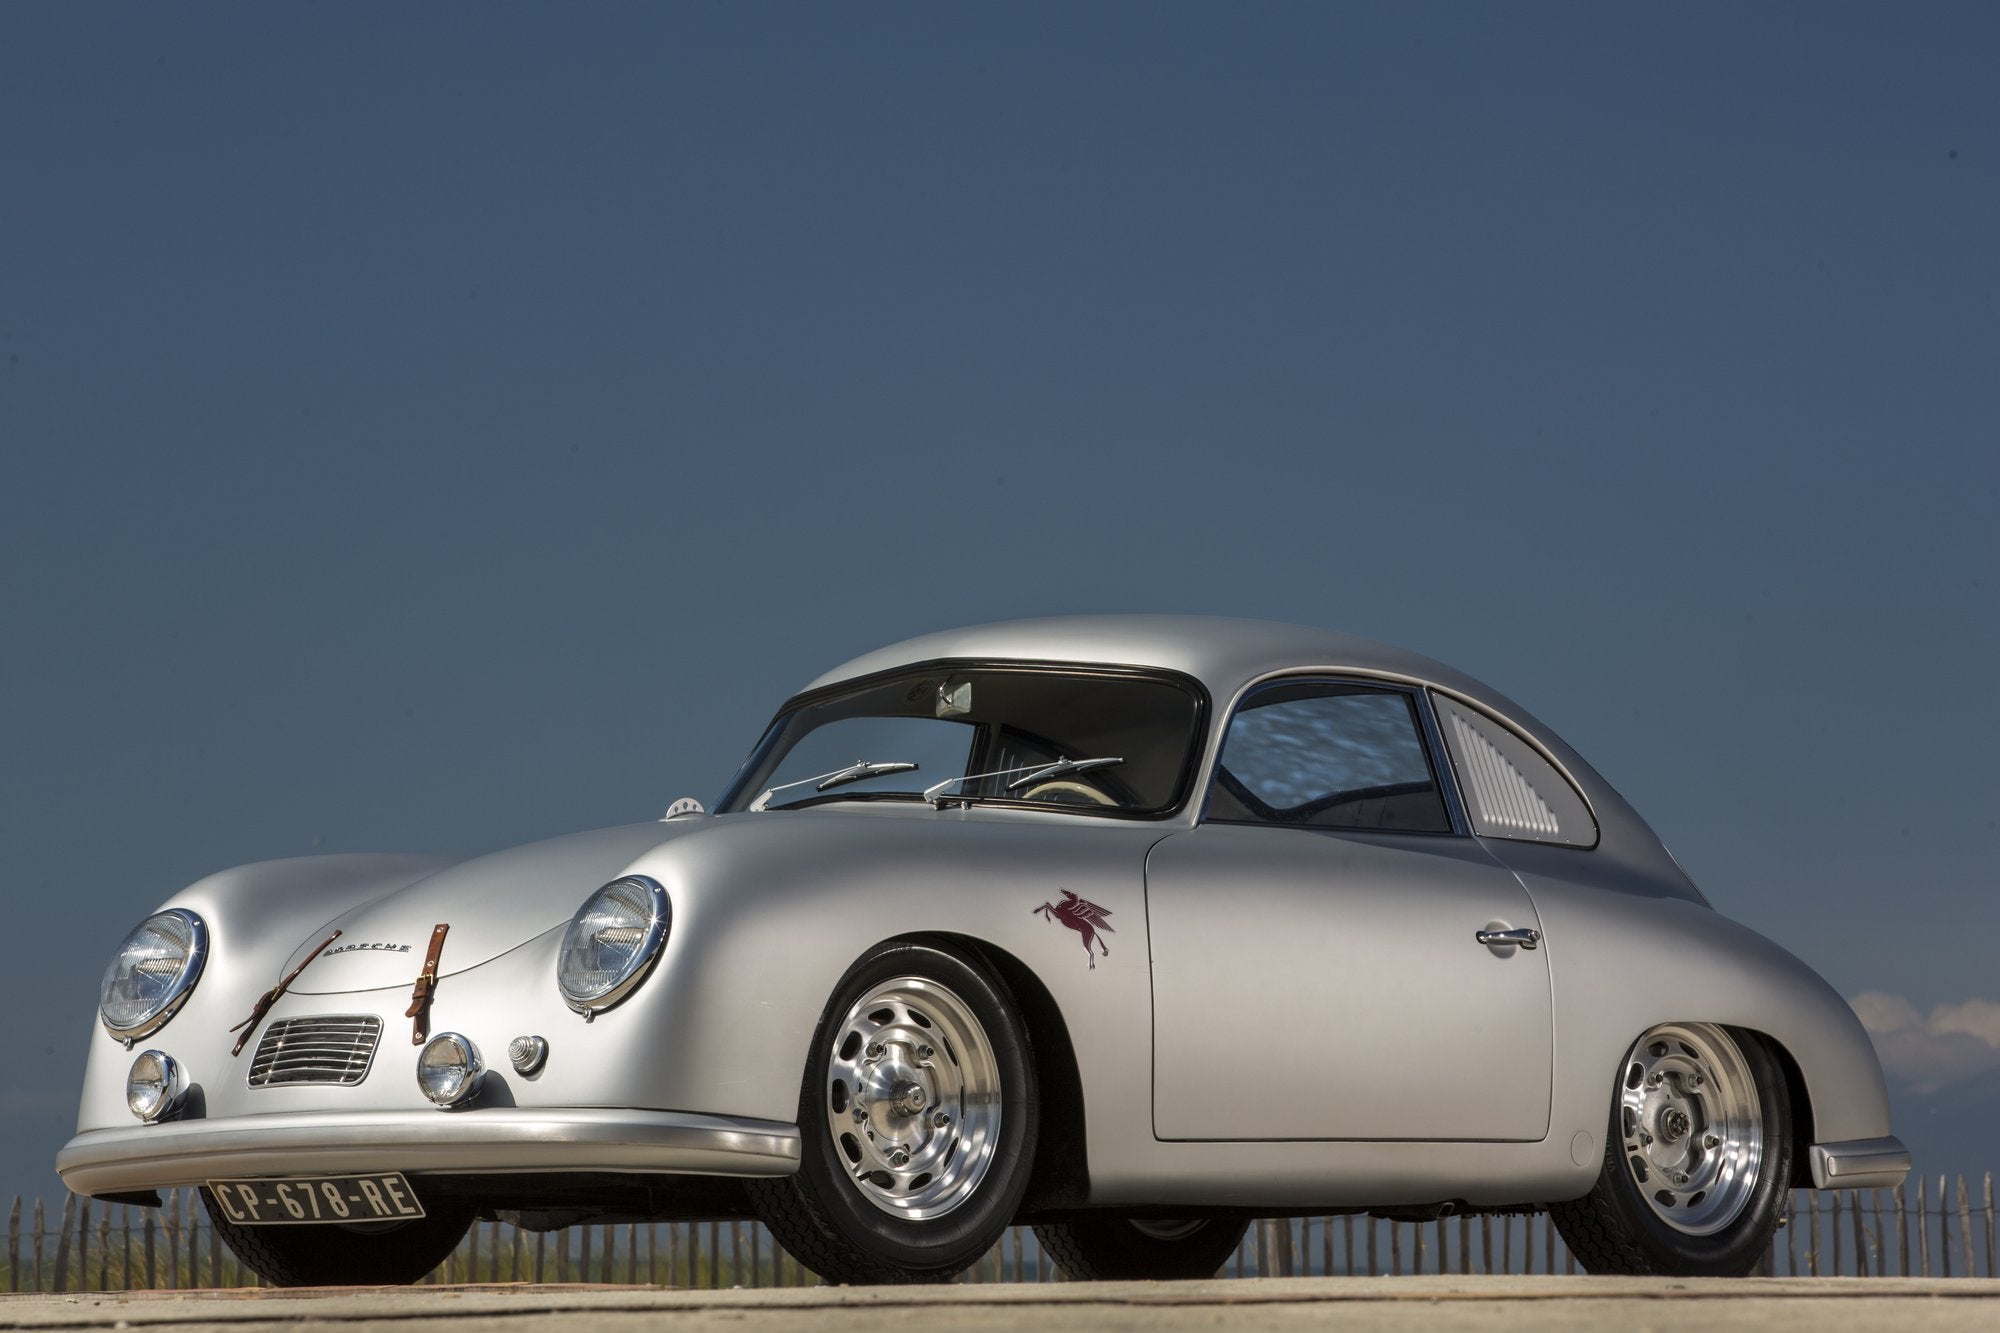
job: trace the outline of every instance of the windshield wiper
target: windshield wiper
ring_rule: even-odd
[[[770,799],[781,791],[813,784],[817,792],[824,792],[836,787],[883,775],[918,770],[918,763],[901,761],[875,762],[861,760],[847,767],[812,777],[778,785],[765,790],[747,807],[752,813],[767,810]]]
[[[1063,758],[1053,763],[1021,766],[985,773],[961,775],[946,779],[925,789],[921,796],[940,810],[951,799],[970,800],[974,798],[962,796],[954,798],[945,794],[947,789],[957,783],[1018,774],[1027,775],[1005,785],[1007,791],[1015,791],[1045,778],[1125,763],[1123,757],[1101,757],[1075,760]]]
[[[1064,758],[1040,768],[1006,785],[1006,790],[1013,791],[1030,785],[1047,778],[1121,764],[1126,761],[1121,757],[1102,757],[1073,760]]]

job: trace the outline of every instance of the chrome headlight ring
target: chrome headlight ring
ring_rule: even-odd
[[[424,1095],[441,1109],[451,1109],[467,1104],[475,1098],[483,1082],[486,1070],[477,1049],[469,1039],[456,1032],[445,1032],[433,1037],[420,1053],[417,1068],[417,1082]]]
[[[143,1123],[154,1123],[172,1117],[181,1107],[189,1090],[185,1075],[179,1063],[162,1051],[149,1048],[136,1058],[128,1073],[126,1084],[127,1107]]]
[[[199,980],[209,949],[208,931],[202,919],[189,909],[171,908],[148,917],[125,938],[105,972],[100,991],[100,1018],[107,1032],[128,1046],[164,1026],[185,1002]]]
[[[645,979],[662,950],[671,929],[672,909],[666,890],[656,881],[644,875],[629,875],[610,882],[591,895],[577,911],[563,937],[557,960],[557,984],[568,1006],[588,1019],[620,1003]]]

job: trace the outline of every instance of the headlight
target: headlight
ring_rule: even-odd
[[[558,985],[569,1007],[588,1016],[616,1005],[641,982],[666,941],[671,921],[671,907],[663,886],[644,876],[627,876],[606,885],[591,896],[577,912],[563,938],[558,961]]]
[[[207,954],[207,930],[199,917],[186,909],[170,909],[147,918],[124,940],[102,979],[100,1012],[105,1027],[112,1035],[128,1043],[155,1030],[171,1018],[197,983]]]
[[[447,1032],[433,1037],[420,1054],[417,1073],[420,1088],[426,1097],[442,1108],[457,1106],[469,1100],[477,1091],[485,1071],[477,1051],[468,1039],[459,1034]]]

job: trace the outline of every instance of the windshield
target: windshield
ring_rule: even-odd
[[[1177,807],[1184,797],[1203,705],[1198,687],[1181,677],[1108,670],[940,664],[885,675],[805,696],[781,713],[719,804],[718,812],[792,809],[841,801],[882,800],[962,802],[1065,807],[1103,814],[1158,815]]]

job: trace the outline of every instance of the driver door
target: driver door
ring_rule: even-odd
[[[1368,684],[1316,680],[1281,682],[1248,696],[1230,725],[1201,824],[1160,841],[1148,857],[1146,886],[1154,995],[1154,1124],[1164,1140],[1539,1140],[1548,1133],[1552,1058],[1550,982],[1545,949],[1479,943],[1480,930],[1540,928],[1532,903],[1516,878],[1457,826],[1444,801],[1431,729],[1413,692]]]

